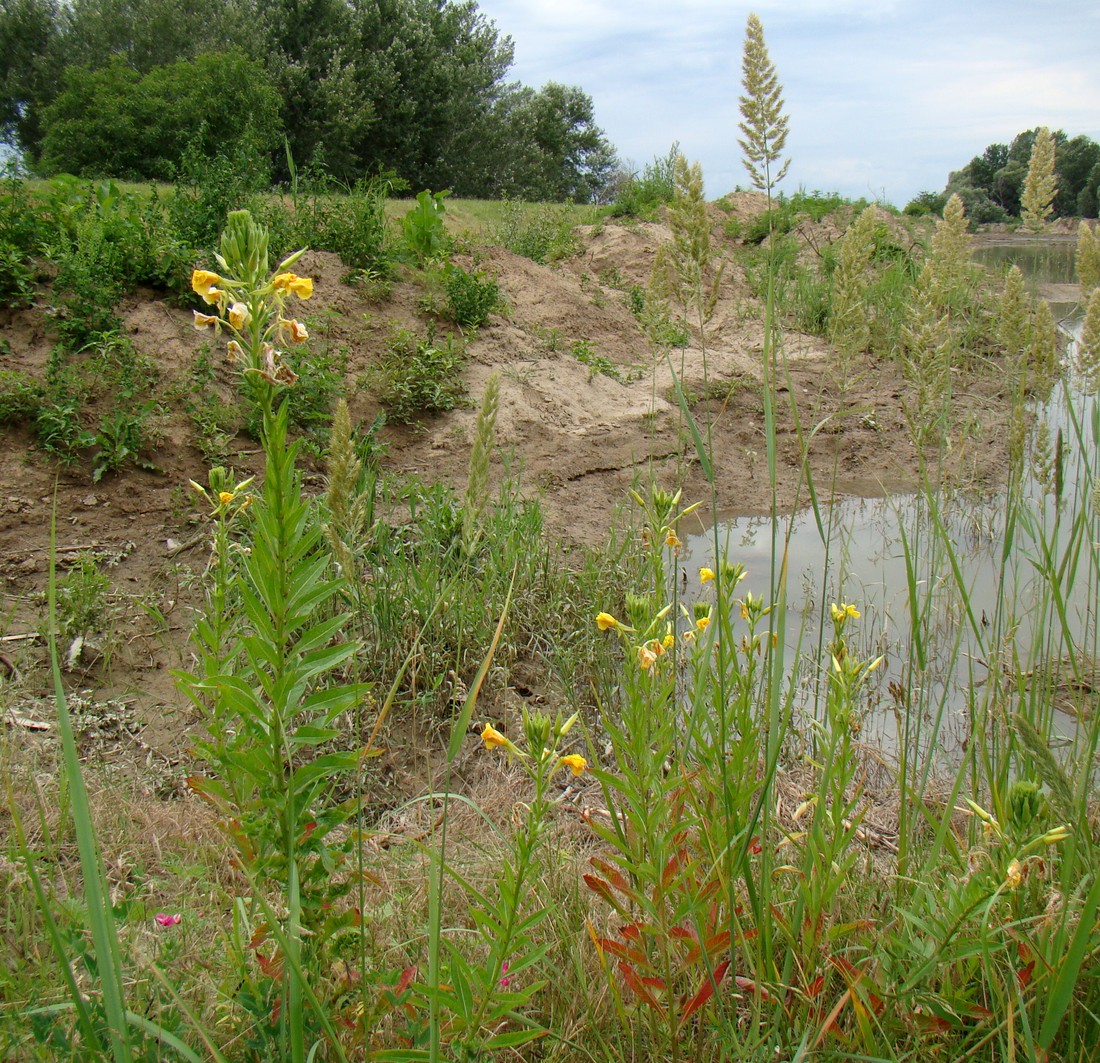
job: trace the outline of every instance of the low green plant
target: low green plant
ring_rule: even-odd
[[[501,308],[502,301],[498,282],[479,271],[469,272],[452,263],[447,270],[445,276],[445,287],[447,295],[449,317],[463,327],[478,328],[487,322],[490,315]]]
[[[492,242],[516,254],[541,264],[551,264],[571,257],[576,253],[577,245],[573,230],[573,217],[564,209],[552,204],[544,204],[533,207],[515,200],[509,200],[504,203],[500,222],[491,229],[490,238]]]
[[[618,368],[607,358],[598,354],[590,341],[581,339],[576,341],[571,345],[570,352],[576,360],[590,369],[593,375],[600,374],[621,381],[622,375]]]
[[[44,386],[22,371],[3,369],[0,373],[0,425],[13,425],[18,423],[35,421],[44,396]]]
[[[450,194],[449,189],[434,193],[426,189],[417,194],[415,207],[408,211],[402,221],[402,232],[406,248],[418,264],[445,259],[450,252],[451,242],[444,224],[445,205],[444,200]]]
[[[453,336],[437,339],[434,328],[430,326],[422,339],[406,329],[395,330],[375,374],[380,383],[380,398],[389,418],[400,423],[411,423],[423,415],[453,410],[464,401],[466,391],[460,375],[465,363],[465,341]]]
[[[156,465],[142,456],[142,451],[148,444],[148,420],[158,406],[150,400],[130,409],[119,407],[102,419],[90,445],[97,448],[93,456],[92,482],[97,484],[106,474],[116,472],[129,464],[151,471],[156,470]]]
[[[628,175],[617,190],[615,199],[610,209],[610,214],[615,217],[650,219],[655,216],[659,208],[671,202],[674,194],[674,164],[680,151],[678,142],[674,142],[665,156],[655,156],[652,162],[645,165],[641,173]]]

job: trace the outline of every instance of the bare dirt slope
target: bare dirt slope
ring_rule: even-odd
[[[458,486],[465,482],[478,399],[489,374],[502,374],[496,475],[520,475],[524,491],[542,497],[550,534],[598,546],[628,500],[628,488],[651,474],[667,488],[682,484],[687,501],[710,494],[675,397],[673,367],[699,424],[711,422],[710,443],[720,505],[731,513],[764,512],[772,502],[764,433],[762,309],[732,260],[702,346],[698,334],[669,360],[655,354],[628,303],[629,290],[647,287],[656,251],[671,235],[666,224],[606,225],[580,232],[580,254],[553,269],[493,247],[477,253],[478,267],[496,278],[508,305],[469,342],[465,380],[471,404],[413,427],[385,426],[386,469]],[[87,461],[58,468],[35,446],[28,428],[3,429],[0,469],[0,573],[4,598],[0,676],[9,680],[42,665],[33,635],[40,623],[56,487],[57,541],[62,562],[90,553],[110,573],[123,652],[109,670],[88,671],[88,683],[129,698],[142,718],[164,720],[181,708],[165,667],[176,664],[193,616],[180,603],[190,598],[206,563],[206,545],[188,479],[205,480],[206,466],[186,407],[193,363],[203,354],[219,363],[215,388],[229,400],[235,383],[208,338],[193,331],[191,310],[171,305],[152,291],[129,295],[121,309],[127,335],[156,368],[162,405],[156,444],[146,454],[157,470],[128,469],[92,484]],[[912,483],[915,461],[901,408],[906,385],[894,363],[871,362],[841,406],[827,345],[818,338],[786,331],[779,352],[777,493],[783,506],[799,498],[803,449],[807,449],[819,488],[832,483],[837,492],[879,493]],[[407,274],[384,301],[373,302],[341,280],[346,270],[333,255],[310,252],[295,268],[315,279],[315,298],[305,307],[316,341],[345,348],[352,416],[368,424],[380,408],[376,392],[362,382],[397,326],[424,331],[417,279]],[[995,477],[1004,460],[993,427],[1001,416],[993,380],[958,383],[972,412],[975,444],[960,440],[952,455],[957,474],[978,483]],[[54,340],[49,306],[44,304],[0,318],[0,367],[41,375]],[[229,441],[229,459],[244,472],[259,470],[256,442],[242,434]],[[740,196],[732,208],[746,217],[761,206],[752,196]],[[306,484],[320,491],[323,469],[315,463]],[[715,210],[715,239],[728,214]],[[817,241],[836,236],[822,228]]]

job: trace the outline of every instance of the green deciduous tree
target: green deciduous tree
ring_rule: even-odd
[[[209,156],[229,147],[248,146],[258,154],[269,154],[279,143],[279,100],[261,65],[238,53],[206,55],[157,67],[143,77],[120,57],[98,70],[76,67],[67,69],[64,88],[42,114],[46,132],[39,161],[46,172],[70,172],[78,175],[171,180],[188,146]]]
[[[783,112],[784,103],[780,84],[766,47],[762,25],[756,13],[750,13],[747,22],[742,63],[744,93],[740,98],[740,111],[743,120],[738,125],[745,138],[739,140],[745,165],[755,187],[767,193],[770,202],[773,188],[783,179],[789,167],[789,160],[781,160],[788,132],[788,119]]]

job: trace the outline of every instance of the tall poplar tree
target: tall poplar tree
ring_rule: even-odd
[[[1039,231],[1052,212],[1057,183],[1055,172],[1055,141],[1049,129],[1044,126],[1039,129],[1031,153],[1023,193],[1021,198],[1022,218],[1027,228],[1033,232]]]
[[[747,22],[742,65],[744,94],[740,98],[740,112],[743,119],[739,127],[745,138],[739,140],[745,165],[751,176],[754,186],[768,195],[770,210],[773,188],[786,176],[790,160],[780,161],[788,133],[788,118],[783,112],[784,102],[776,71],[769,57],[760,20],[755,13],[750,13]]]

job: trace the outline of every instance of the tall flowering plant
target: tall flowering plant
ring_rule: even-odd
[[[339,717],[353,709],[365,686],[344,681],[346,666],[359,647],[346,634],[351,616],[337,608],[342,583],[331,575],[331,560],[295,466],[298,443],[288,441],[286,391],[297,381],[280,348],[307,340],[306,328],[287,313],[288,302],[312,297],[312,281],[290,271],[301,251],[269,270],[267,232],[243,211],[231,214],[216,257],[221,272],[195,270],[191,285],[213,313],[195,312],[195,327],[229,333],[228,354],[263,411],[261,436],[266,458],[262,489],[246,511],[239,497],[244,484],[230,485],[223,475],[212,478],[209,490],[199,487],[214,511],[218,562],[214,568],[217,626],[200,630],[196,643],[197,670],[177,675],[183,688],[208,719],[208,737],[195,746],[204,769],[187,780],[192,790],[214,807],[236,851],[236,865],[249,876],[255,910],[265,922],[253,938],[281,1031],[283,1058],[304,1061],[304,960],[319,964],[341,926],[354,921],[355,913],[340,901],[354,883],[354,862],[347,859],[355,833],[333,833],[355,814],[355,803],[340,799],[339,784],[358,768],[363,752],[339,749]],[[227,572],[230,522],[248,520],[251,542]],[[276,941],[274,955],[259,955],[263,941]],[[328,1030],[328,1016],[315,1006],[314,1018]]]

